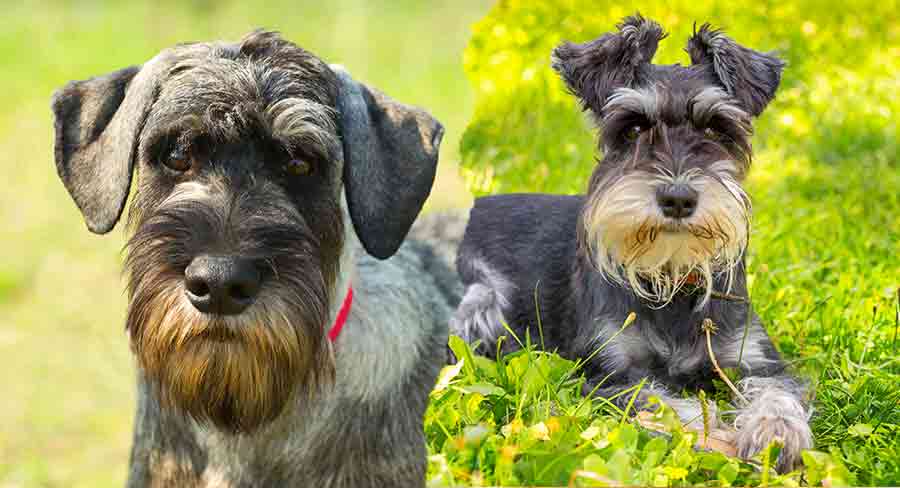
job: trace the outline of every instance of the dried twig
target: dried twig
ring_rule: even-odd
[[[720,367],[713,351],[711,340],[711,335],[716,331],[716,327],[712,320],[708,318],[703,320],[701,327],[706,336],[707,348],[710,359],[716,372],[738,398],[742,400],[744,403],[749,405],[750,402],[740,392],[730,380]]]
[[[747,298],[740,296],[716,291],[712,291],[710,294],[711,298],[729,301],[744,303],[748,302]]]
[[[710,297],[716,299],[736,302],[745,303],[750,302],[747,297],[711,290],[710,293]],[[702,285],[702,279],[698,272],[690,272],[685,278],[684,283],[693,287],[696,291],[704,292],[706,287]],[[711,284],[707,284],[708,287]]]

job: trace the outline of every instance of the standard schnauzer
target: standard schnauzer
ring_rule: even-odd
[[[744,378],[739,385],[746,403],[738,406],[734,422],[738,455],[748,459],[777,438],[784,442],[777,468],[783,471],[798,465],[801,450],[812,446],[803,384],[785,372],[786,367],[748,301],[744,255],[748,240],[750,203],[741,183],[751,163],[751,121],[771,101],[781,80],[782,60],[741,46],[705,24],[689,39],[690,66],[650,64],[659,42],[665,35],[659,24],[635,15],[624,20],[615,31],[583,44],[565,42],[553,51],[552,65],[602,130],[600,142],[604,157],[595,167],[584,196],[502,195],[477,200],[456,263],[467,290],[451,324],[451,331],[492,351],[506,324],[521,338],[527,329],[534,339],[542,332],[546,347],[573,359],[586,357],[587,390],[625,405],[631,397],[620,393],[647,377],[648,382],[637,398],[641,407],[651,395],[660,397],[688,423],[702,418],[699,401],[678,396],[682,390],[711,388],[716,375],[700,325],[708,317],[719,329],[710,342],[720,367],[739,369]],[[620,331],[631,311],[637,315],[634,323]]]
[[[128,216],[127,271],[129,305],[125,324],[138,365],[138,404],[128,486],[292,486],[343,487],[424,486],[426,455],[422,423],[428,395],[441,365],[453,302],[450,271],[426,244],[402,242],[432,188],[443,127],[424,111],[399,103],[273,33],[259,31],[236,43],[195,43],[168,48],[147,63],[65,86],[54,95],[57,170],[93,233],[110,232],[122,214],[134,170],[140,174]]]

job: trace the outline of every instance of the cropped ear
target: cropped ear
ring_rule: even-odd
[[[580,44],[567,41],[554,49],[551,58],[551,65],[564,81],[570,91],[580,99],[584,108],[589,109],[599,118],[604,104],[615,89],[633,86],[650,68],[650,64],[660,41],[667,35],[659,24],[638,14],[626,18],[617,25],[618,32],[604,34],[595,40]]]
[[[401,104],[380,92],[355,81],[343,68],[331,65],[340,83],[337,103],[344,156],[343,179],[350,216],[359,239],[368,253],[380,259],[386,259],[397,251],[431,191],[435,175],[439,148],[443,133],[443,126],[422,109]]]
[[[138,137],[155,97],[160,80],[167,74],[170,65],[161,54],[141,67],[133,66],[91,79],[71,82],[54,93],[51,105],[55,120],[55,158],[57,173],[81,212],[90,231],[100,234],[109,232],[116,224],[122,212],[129,191]]]
[[[708,24],[703,24],[698,31],[695,26],[694,32],[687,45],[687,50],[693,65],[704,65],[708,68],[727,92],[732,96],[753,116],[758,116],[773,98],[780,83],[783,69],[785,65],[784,61],[771,54],[763,53],[741,46],[728,37],[720,30],[714,29]]]

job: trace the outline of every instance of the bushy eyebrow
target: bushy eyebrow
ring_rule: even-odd
[[[606,102],[602,110],[602,117],[604,121],[608,121],[623,112],[642,115],[651,120],[656,120],[660,112],[661,99],[660,93],[655,86],[637,89],[627,88],[622,88],[616,89]]]
[[[742,125],[749,124],[750,117],[748,113],[738,106],[733,98],[722,89],[718,87],[706,87],[693,96],[688,103],[688,114],[694,124],[699,127],[706,127],[714,118],[719,117]]]
[[[226,108],[222,103],[210,104],[204,113],[177,116],[174,112],[158,116],[154,129],[146,135],[142,145],[142,158],[158,157],[160,151],[176,142],[185,143],[205,137],[216,143],[237,142],[250,135],[267,139],[277,144],[294,157],[311,157],[326,162],[340,157],[340,140],[337,133],[335,109],[307,98],[292,97],[278,100],[266,105],[255,101]]]
[[[620,88],[614,91],[607,101],[602,110],[602,122],[609,122],[625,113],[641,115],[654,122],[663,117],[666,103],[665,96],[656,86],[635,89],[631,88]],[[739,106],[735,100],[722,89],[718,87],[705,87],[687,100],[687,112],[686,117],[698,127],[705,127],[714,117],[720,117],[743,125],[749,121],[750,115]]]
[[[142,159],[153,159],[162,156],[161,151],[170,149],[175,144],[187,144],[201,136],[206,134],[202,117],[195,115],[188,115],[176,119],[166,120],[158,126],[149,131],[143,136],[140,147]]]
[[[296,97],[279,100],[268,106],[265,112],[272,137],[292,152],[301,149],[305,153],[311,153],[326,160],[335,157],[339,151],[338,144],[335,111],[330,107],[309,99]]]

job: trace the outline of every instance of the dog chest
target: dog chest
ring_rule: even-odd
[[[650,371],[658,378],[679,378],[696,375],[705,361],[706,355],[699,337],[683,333],[680,328],[672,324],[658,323],[639,319],[633,326],[623,331],[618,340],[626,364],[637,369]]]

